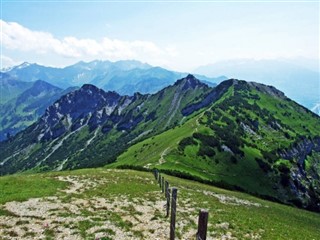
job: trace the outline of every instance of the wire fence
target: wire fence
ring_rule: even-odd
[[[177,206],[177,202],[178,188],[174,187],[169,187],[170,185],[168,181],[165,181],[164,177],[160,174],[159,170],[155,169],[154,172],[154,176],[159,185],[161,189],[162,193],[164,193],[166,198],[166,203],[164,206],[166,210],[166,217],[169,217],[169,213],[171,213],[170,220],[170,240],[174,240],[175,239],[176,231],[176,226]],[[207,233],[208,215],[208,211],[204,209],[200,209],[199,211],[198,224],[198,229],[195,237],[196,239],[197,240],[206,240]],[[187,216],[185,212],[181,211],[179,213],[179,219],[189,221],[189,216]]]

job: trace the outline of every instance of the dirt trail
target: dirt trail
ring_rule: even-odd
[[[159,165],[160,165],[166,162],[166,159],[165,161],[164,157],[167,153],[169,151],[170,147],[167,147],[161,154],[159,161]]]
[[[199,120],[203,117],[206,112],[210,111],[212,107],[211,107],[205,111],[202,112],[196,119],[196,127],[193,132],[193,133],[198,132],[198,128],[200,125],[200,124]]]

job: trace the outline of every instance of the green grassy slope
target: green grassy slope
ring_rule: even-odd
[[[277,91],[272,92],[270,88],[259,85],[239,82],[229,89],[220,100],[214,103],[211,107],[195,116],[180,126],[143,141],[131,147],[116,159],[118,160],[109,167],[130,166],[137,166],[162,169],[186,175],[190,175],[228,187],[234,186],[251,193],[266,197],[271,197],[283,202],[292,203],[305,207],[316,208],[320,193],[316,190],[320,188],[319,149],[320,118],[297,104],[287,99]],[[309,194],[312,200],[298,196],[303,193]],[[286,154],[292,149],[299,153],[295,155]]]
[[[123,97],[122,100],[110,116],[98,124],[87,122],[93,119],[90,114],[74,119],[69,123],[70,117],[65,116],[54,126],[48,128],[45,122],[47,120],[40,119],[39,121],[20,133],[10,141],[0,143],[0,147],[2,151],[2,155],[0,155],[0,174],[5,174],[28,170],[41,171],[82,168],[91,167],[98,167],[114,161],[118,155],[135,142],[148,137],[152,136],[178,125],[184,118],[181,110],[194,101],[203,99],[203,97],[213,90],[190,75],[186,78],[178,81],[173,85],[166,88],[153,95],[146,95],[136,94],[129,102],[127,97]],[[45,127],[47,131],[58,133],[67,129],[66,132],[55,139],[43,140],[39,140]],[[73,126],[80,122],[86,123],[83,127],[78,128],[74,130]],[[59,100],[57,105],[64,105],[63,99]],[[78,99],[71,99],[70,101],[75,101]],[[126,101],[131,103],[126,105]],[[96,109],[97,112],[102,109]]]
[[[37,238],[48,239],[76,238],[81,239],[167,239],[169,235],[169,218],[165,218],[165,198],[153,177],[152,173],[126,170],[84,169],[82,170],[41,174],[0,177],[0,188],[6,190],[6,194],[0,194],[0,239],[33,239]],[[318,214],[259,199],[243,193],[225,190],[196,182],[163,175],[170,185],[178,188],[177,215],[177,226],[176,233],[178,239],[194,239],[197,229],[197,220],[199,208],[204,208],[209,210],[208,239],[216,238],[221,239],[235,238],[240,239],[318,239],[320,233],[319,229],[320,219]],[[41,193],[35,188],[30,188],[30,184],[51,189]],[[13,192],[21,192],[22,198]]]

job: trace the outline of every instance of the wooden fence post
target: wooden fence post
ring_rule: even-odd
[[[167,196],[169,187],[169,182],[167,181],[165,181],[165,197],[168,198],[168,194]]]
[[[199,212],[198,227],[198,231],[196,236],[196,240],[206,240],[207,231],[208,215],[208,211],[204,209],[201,209]]]
[[[162,193],[164,193],[164,181],[165,183],[164,178],[162,175],[161,184]]]
[[[158,171],[159,170],[155,169],[155,179],[158,180]]]
[[[175,238],[175,230],[176,214],[176,209],[177,193],[177,188],[173,187],[172,188],[172,193],[171,210],[171,215],[170,232],[170,240],[174,240]]]
[[[158,182],[161,189],[161,179],[162,177],[160,173],[159,175]]]
[[[168,187],[166,194],[166,201],[167,199],[166,208],[166,217],[169,217],[170,207],[170,197],[171,193],[170,195],[170,190]]]

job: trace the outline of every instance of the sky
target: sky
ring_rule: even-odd
[[[73,64],[79,61],[108,60],[114,61],[128,59],[134,59],[154,65],[160,66],[180,71],[189,71],[199,66],[230,59],[239,59],[243,58],[258,59],[296,58],[319,59],[319,1],[185,1],[71,1],[47,1],[1,0],[1,68],[27,62],[59,67]]]

